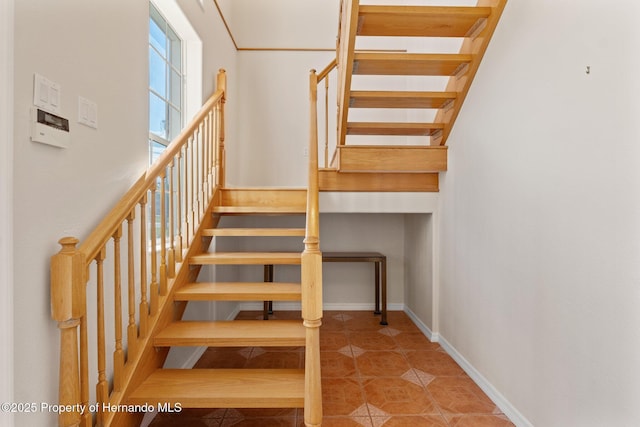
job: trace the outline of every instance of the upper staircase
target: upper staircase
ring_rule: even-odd
[[[322,191],[438,191],[438,173],[447,170],[447,141],[507,0],[479,0],[475,6],[364,5],[358,0],[342,0],[337,51],[338,113],[335,151],[329,163],[327,146],[324,167],[320,172],[320,187]],[[316,77],[316,84],[324,80],[327,88],[328,75],[333,68],[332,63]],[[444,46],[457,45],[456,50],[443,53]]]

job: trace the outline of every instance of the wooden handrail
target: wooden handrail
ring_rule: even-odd
[[[207,101],[196,115],[191,122],[162,153],[157,160],[136,182],[109,213],[105,218],[84,241],[78,249],[87,255],[87,259],[93,259],[104,245],[111,237],[113,233],[140,199],[150,187],[154,180],[156,180],[178,153],[214,105],[224,97],[224,91],[217,90]]]
[[[61,239],[62,250],[51,258],[51,310],[60,330],[60,377],[59,402],[77,409],[60,414],[58,424],[65,427],[78,426],[109,425],[115,414],[101,411],[93,414],[88,411],[90,401],[89,366],[97,365],[96,406],[120,404],[143,359],[142,355],[153,351],[150,340],[151,332],[167,308],[173,310],[166,297],[177,277],[187,278],[189,266],[183,263],[183,251],[189,248],[217,188],[224,184],[224,106],[226,90],[226,73],[221,69],[217,77],[217,89],[190,123],[166,149],[158,159],[133,185],[80,245],[78,239],[71,237]],[[88,283],[95,285],[97,301],[87,301]],[[123,297],[126,302],[128,324],[123,335]],[[112,350],[113,364],[107,364],[107,357]],[[95,276],[90,283],[89,275],[95,265]],[[86,326],[97,323],[97,333]],[[107,342],[106,337],[112,335],[114,342]],[[89,363],[90,352],[96,359]],[[121,277],[126,272],[126,281]]]

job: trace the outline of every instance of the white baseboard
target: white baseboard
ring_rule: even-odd
[[[439,336],[437,341],[442,347],[461,367],[469,376],[514,424],[518,427],[533,427],[533,424],[523,416],[511,402],[510,402],[472,365],[443,337]]]
[[[422,321],[410,308],[406,307],[405,306],[404,311],[408,316],[431,342],[438,342],[439,338],[439,334],[434,332],[425,324]]]

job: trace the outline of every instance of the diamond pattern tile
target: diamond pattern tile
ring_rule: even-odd
[[[405,313],[392,310],[388,314],[389,326],[379,326],[379,317],[369,312],[350,311],[346,312],[331,311],[325,312],[321,329],[321,360],[323,399],[323,427],[503,427],[514,426],[511,422],[444,350],[439,344],[430,342]],[[272,427],[288,426],[304,427],[303,411],[299,409],[186,409],[180,414],[160,414],[151,422],[150,427]],[[276,349],[272,348],[248,348],[208,349],[197,363],[198,368],[239,368],[243,367],[266,368],[291,368],[304,366],[304,349],[292,347]],[[247,319],[261,317],[261,312],[241,312],[237,317]],[[274,318],[299,317],[299,313],[275,313]]]

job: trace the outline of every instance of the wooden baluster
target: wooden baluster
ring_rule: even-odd
[[[213,174],[212,170],[213,168],[213,148],[214,132],[213,113],[211,109],[208,113],[208,128],[207,151],[207,162],[206,160],[207,168],[208,198],[212,196],[214,187]]]
[[[310,74],[310,100],[311,104],[310,123],[309,170],[309,187],[307,193],[307,206],[305,248],[301,258],[302,298],[302,311],[303,323],[306,329],[304,422],[308,426],[320,426],[322,421],[322,404],[321,395],[319,333],[322,322],[322,255],[319,249],[319,206],[318,183],[318,149],[317,114],[317,76],[314,69]]]
[[[120,226],[113,235],[114,245],[114,288],[115,342],[115,350],[113,355],[114,363],[114,370],[113,385],[116,392],[122,391],[124,363],[124,353],[122,343],[122,322],[121,267],[121,263],[120,240],[122,236],[122,226]]]
[[[221,172],[222,172],[221,148],[220,144],[221,138],[221,126],[220,119],[221,115],[220,108],[220,100],[215,106],[216,123],[215,150],[216,154],[215,157],[216,179],[216,185],[222,187],[223,187],[222,178]]]
[[[160,211],[160,217],[161,251],[160,278],[160,296],[167,296],[167,268],[166,259],[167,255],[166,246],[166,239],[167,231],[166,226],[167,222],[166,209],[166,170],[160,175],[160,181],[161,185],[160,190]]]
[[[96,401],[99,406],[97,417],[97,423],[99,426],[104,425],[105,416],[101,406],[109,400],[108,382],[106,376],[106,359],[105,330],[104,290],[104,275],[103,266],[106,255],[106,251],[103,247],[95,258],[97,269],[97,336],[98,382],[96,388]]]
[[[199,197],[200,201],[199,210],[199,217],[201,221],[204,214],[206,201],[205,194],[205,144],[206,134],[205,121],[201,122],[199,127],[200,131],[199,133],[200,137],[199,150],[199,157],[198,161],[199,165],[199,172],[198,176],[199,186]]]
[[[185,152],[185,213],[186,235],[185,247],[188,247],[192,235],[191,230],[191,226],[193,222],[192,213],[193,213],[192,208],[192,174],[191,170],[192,166],[191,162],[192,158],[192,151],[191,149],[193,137],[190,136],[187,142]]]
[[[176,194],[177,207],[176,211],[177,215],[176,221],[177,229],[177,235],[175,244],[176,246],[176,262],[183,262],[183,236],[182,232],[183,228],[182,219],[182,203],[183,191],[182,178],[183,174],[181,166],[183,160],[182,151],[181,149],[177,155],[177,169],[176,173],[177,177],[177,196]]]
[[[140,244],[141,248],[140,257],[140,288],[141,292],[139,321],[140,321],[139,329],[140,333],[140,338],[146,337],[148,332],[148,328],[149,306],[147,298],[147,246],[146,229],[148,225],[146,219],[146,215],[147,195],[145,194],[140,202]]]
[[[324,159],[324,167],[326,168],[328,167],[329,147],[329,125],[328,121],[329,105],[329,77],[328,73],[325,77],[325,136]]]
[[[225,150],[225,122],[224,105],[226,101],[226,93],[227,89],[226,78],[226,73],[224,69],[220,69],[217,78],[217,89],[223,91],[223,95],[219,103],[217,104],[219,109],[219,150],[218,155],[220,159],[219,180],[218,184],[224,189],[226,183],[225,172],[226,165]]]
[[[138,333],[135,318],[135,274],[134,243],[134,226],[133,222],[135,218],[135,212],[131,211],[127,218],[127,235],[128,243],[127,247],[128,255],[127,267],[128,279],[128,316],[127,339],[127,349],[128,359],[131,360],[137,352],[137,343]]]
[[[86,313],[85,290],[86,286],[85,265],[84,256],[75,248],[79,240],[70,236],[59,241],[62,247],[59,253],[52,257],[50,266],[51,280],[51,299],[52,319],[57,321],[60,332],[59,396],[59,404],[64,405],[77,405],[81,403],[81,380],[79,367],[78,340],[78,327],[82,322]],[[78,426],[81,421],[81,411],[59,413],[58,425],[62,427]]]
[[[191,177],[190,175],[191,203],[190,209],[191,215],[191,235],[195,237],[195,232],[197,228],[196,215],[198,208],[198,200],[197,196],[198,192],[197,173],[197,159],[196,155],[197,149],[197,138],[198,140],[197,130],[196,130],[192,141],[190,161],[190,165]]]
[[[174,279],[175,275],[176,260],[175,262],[175,223],[175,188],[174,184],[175,178],[175,158],[169,165],[169,234],[168,267],[168,276]]]
[[[151,255],[150,266],[151,270],[150,299],[150,315],[155,316],[158,309],[158,299],[159,287],[157,277],[157,238],[156,199],[156,192],[157,180],[156,179],[150,189],[151,196],[150,199],[150,210],[151,210],[149,223],[150,227],[150,235]]]

